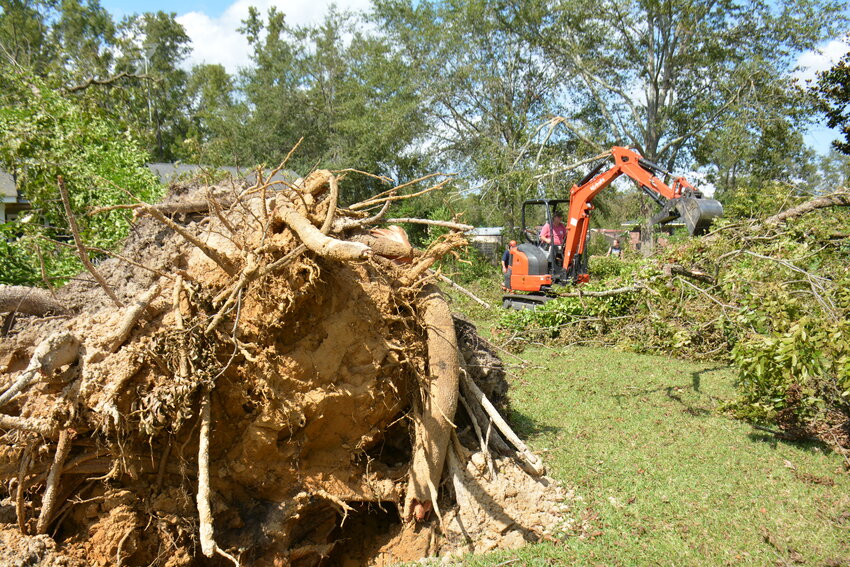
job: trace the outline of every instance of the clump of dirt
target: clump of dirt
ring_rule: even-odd
[[[122,304],[118,305],[86,274],[55,292],[70,316],[21,316],[0,345],[0,477],[5,481],[0,493],[0,543],[20,565],[191,565],[204,556],[218,564],[284,565],[383,565],[430,556],[516,547],[569,527],[570,494],[542,475],[539,461],[514,437],[495,410],[507,408],[507,387],[500,359],[469,322],[451,318],[429,268],[442,256],[466,244],[461,231],[450,231],[423,252],[413,252],[400,229],[372,229],[382,216],[358,212],[407,197],[391,191],[344,210],[336,207],[337,177],[320,170],[295,185],[181,187],[157,207],[141,206],[122,254],[96,267]]]

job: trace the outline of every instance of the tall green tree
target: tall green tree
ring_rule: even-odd
[[[376,0],[373,15],[411,71],[423,98],[422,112],[428,123],[428,150],[442,166],[463,174],[490,203],[490,222],[501,222],[504,212],[508,224],[514,224],[522,195],[537,188],[533,179],[534,165],[551,157],[554,148],[548,148],[540,155],[538,145],[550,131],[547,127],[540,129],[554,114],[554,97],[558,79],[552,67],[531,44],[512,32],[505,24],[507,9],[496,3],[483,0],[449,1]]]
[[[0,245],[0,280],[4,283],[39,283],[41,278],[36,247],[41,248],[48,276],[62,278],[71,276],[81,269],[72,252],[41,239],[67,238],[70,233],[62,204],[58,196],[57,176],[62,175],[66,180],[74,213],[78,216],[82,236],[87,245],[111,248],[126,235],[129,226],[127,210],[92,216],[84,216],[90,207],[127,203],[132,199],[124,190],[142,200],[156,200],[160,190],[157,180],[145,165],[148,156],[137,142],[113,122],[92,111],[80,97],[69,97],[51,87],[49,83],[23,67],[9,66],[4,71],[8,87],[0,95],[0,129],[4,134],[0,140],[0,168],[15,174],[19,189],[32,206],[31,212],[2,227],[4,237],[17,237]]]
[[[252,47],[253,66],[241,73],[240,88],[244,111],[233,113],[233,118],[245,120],[231,129],[231,136],[238,136],[238,143],[224,143],[235,151],[232,158],[240,163],[278,163],[302,137],[303,139],[289,167],[306,172],[318,164],[330,168],[353,168],[398,178],[408,177],[422,169],[416,142],[421,130],[420,100],[408,68],[390,49],[385,39],[361,32],[358,16],[331,11],[320,25],[309,27],[288,26],[284,14],[273,8],[264,16],[253,8],[241,28]],[[368,177],[353,177],[345,184],[343,200],[355,199],[376,189],[379,183]]]
[[[158,12],[133,15],[124,19],[119,26],[121,39],[118,47],[120,54],[116,62],[115,71],[146,77],[110,94],[118,99],[117,107],[123,106],[121,114],[126,117],[126,125],[140,135],[156,161],[173,161],[181,152],[181,146],[189,128],[186,86],[188,75],[180,66],[191,50],[190,39],[182,26],[176,20],[176,13]]]
[[[828,127],[840,129],[843,140],[836,140],[832,142],[833,147],[840,152],[850,156],[850,51],[843,56],[839,62],[830,69],[820,74],[813,90],[819,101],[822,110],[826,116]]]
[[[587,2],[579,0],[533,0],[515,5],[508,24],[541,49],[560,72],[566,126],[574,137],[601,151],[615,143],[634,145],[645,157],[671,167],[691,162],[691,150],[736,116],[750,120],[750,113],[758,108],[787,117],[800,110],[795,99],[783,94],[790,90],[789,71],[798,54],[837,32],[846,21],[843,3],[830,0],[781,0],[775,3],[758,0],[639,0]]]

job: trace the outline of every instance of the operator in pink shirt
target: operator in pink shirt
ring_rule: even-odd
[[[548,244],[554,243],[557,246],[563,245],[566,235],[566,228],[562,221],[563,217],[561,212],[556,211],[553,215],[552,227],[548,222],[541,228],[540,237],[541,242]]]

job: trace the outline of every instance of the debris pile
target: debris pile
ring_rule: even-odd
[[[438,259],[465,245],[461,224],[422,251],[414,251],[399,227],[376,228],[392,202],[412,196],[396,188],[344,209],[337,206],[339,177],[321,169],[292,185],[259,181],[254,186],[176,187],[161,205],[136,204],[133,230],[121,254],[90,267],[90,271],[51,294],[22,288],[0,288],[0,305],[9,312],[0,346],[0,542],[20,564],[66,565],[190,565],[203,556],[218,564],[291,565],[344,564],[380,565],[425,557],[515,547],[570,528],[567,510],[573,496],[544,476],[543,466],[499,415],[506,406],[504,373],[498,358],[469,322],[453,318],[430,269]]]

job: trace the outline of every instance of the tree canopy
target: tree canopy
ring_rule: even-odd
[[[478,222],[515,227],[522,200],[537,196],[563,197],[588,166],[571,167],[617,144],[634,146],[646,157],[676,171],[703,170],[721,198],[779,183],[817,192],[824,184],[846,182],[847,166],[836,156],[820,158],[803,143],[803,130],[825,113],[829,125],[847,130],[847,57],[823,75],[810,93],[794,86],[793,67],[799,54],[836,35],[848,23],[842,3],[831,0],[640,0],[589,2],[585,0],[531,0],[523,3],[477,0],[375,0],[367,13],[351,13],[332,8],[321,22],[310,26],[291,25],[284,11],[251,9],[239,28],[251,47],[251,63],[233,74],[213,63],[189,68],[190,38],[173,13],[147,12],[116,19],[96,0],[1,0],[0,5],[0,77],[6,122],[41,124],[47,108],[90,148],[77,153],[118,167],[116,161],[95,157],[107,149],[89,131],[116,145],[115,155],[132,155],[127,172],[145,161],[181,161],[248,168],[261,164],[277,165],[297,145],[288,166],[303,173],[317,166],[364,171],[404,181],[434,170],[459,173],[452,198],[420,201],[422,215],[447,216],[463,210]],[[599,197],[600,217],[616,223],[637,213],[638,200],[614,188]],[[377,178],[351,174],[343,187],[343,203],[385,188]],[[10,136],[4,144],[6,164],[13,170],[38,159]],[[54,180],[27,175],[24,188],[34,201],[54,190]],[[78,202],[101,198],[83,182]],[[27,96],[22,84],[39,85]],[[838,142],[835,148],[847,152],[849,142]],[[30,102],[44,107],[25,111]],[[40,148],[55,147],[43,139]]]

